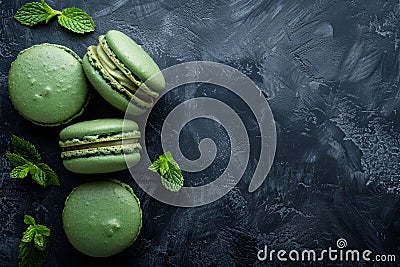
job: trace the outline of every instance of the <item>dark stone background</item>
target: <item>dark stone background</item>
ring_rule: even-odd
[[[48,0],[49,5],[57,9],[75,6],[83,9],[92,15],[97,26],[95,33],[84,35],[73,34],[63,29],[53,20],[46,25],[30,28],[18,24],[11,16],[27,1],[0,0],[0,114],[1,122],[0,155],[1,165],[0,188],[0,266],[16,266],[18,246],[24,228],[23,214],[31,214],[41,223],[52,228],[51,249],[46,266],[86,266],[103,263],[116,266],[200,266],[263,265],[257,259],[256,252],[266,244],[275,249],[324,249],[335,244],[339,237],[346,238],[349,248],[370,249],[375,253],[400,255],[399,179],[400,173],[399,76],[400,6],[398,1],[369,0],[337,1],[320,0],[298,1],[218,1],[134,0],[62,1]],[[32,45],[47,42],[66,45],[83,57],[87,46],[97,43],[97,36],[111,29],[118,29],[125,32],[142,45],[162,68],[193,60],[205,60],[223,63],[239,69],[257,83],[267,97],[276,121],[278,140],[276,157],[268,178],[255,193],[247,193],[247,187],[257,161],[257,144],[253,144],[251,161],[245,175],[235,189],[218,201],[198,208],[178,208],[162,204],[148,196],[135,184],[128,171],[98,176],[118,178],[130,184],[140,199],[144,215],[142,231],[137,241],[121,254],[105,259],[90,258],[79,253],[68,242],[62,230],[61,215],[65,198],[75,186],[94,177],[69,173],[62,166],[57,136],[62,127],[46,128],[33,125],[17,114],[8,98],[7,81],[8,70],[19,51]],[[61,186],[42,189],[30,180],[11,180],[8,175],[12,167],[3,155],[10,150],[10,137],[13,133],[29,139],[39,148],[45,161],[55,169],[60,176]],[[229,149],[226,145],[227,136],[217,123],[200,119],[183,130],[181,140],[190,147],[183,150],[189,159],[198,157],[197,144],[204,137],[214,138],[220,150],[214,167],[201,174],[186,174],[186,182],[193,184],[206,182],[225,166]],[[202,95],[213,97],[224,92],[207,85],[189,85],[169,93],[155,110],[147,136],[156,139],[161,124],[159,118],[180,101]],[[104,117],[119,117],[123,116],[94,93],[85,114],[75,121]],[[160,143],[152,142],[149,149],[155,155],[160,149]],[[233,104],[237,110],[246,111],[239,102]],[[248,131],[256,142],[257,131]]]

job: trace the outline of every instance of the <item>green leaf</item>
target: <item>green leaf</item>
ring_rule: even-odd
[[[46,185],[53,185],[60,186],[59,180],[57,175],[51,167],[44,163],[41,163],[37,164],[37,167],[41,169],[46,175]]]
[[[170,151],[169,151],[165,153],[164,156],[168,161],[169,162],[179,168],[179,167],[175,160],[174,160]]]
[[[32,166],[34,167],[30,168],[30,174],[32,175],[32,179],[38,183],[39,185],[44,186],[44,187],[48,185],[46,181],[46,173],[39,168],[35,165]]]
[[[48,11],[43,7],[41,3],[33,2],[32,3],[28,3],[24,5],[18,10],[14,16],[14,18],[22,24],[24,25],[31,26],[35,25],[41,22],[45,21],[48,15]]]
[[[36,233],[34,237],[34,241],[36,248],[40,250],[44,250],[46,248],[45,244],[45,240],[42,234]]]
[[[36,2],[28,3],[24,5],[18,10],[14,16],[14,18],[22,24],[25,25],[29,26],[33,26],[41,22],[45,21],[46,23],[53,17],[61,13],[60,11],[54,10],[42,0],[41,3]]]
[[[38,224],[40,225],[35,225],[35,231],[40,234],[48,237],[49,235],[50,237],[50,229],[43,225],[42,225]]]
[[[164,187],[169,190],[173,192],[178,192],[181,188],[183,186],[169,181],[167,179],[161,178],[161,181]]]
[[[161,181],[164,187],[169,190],[175,192],[179,191],[183,185],[184,181],[183,175],[179,166],[173,158],[170,152],[166,152],[165,154],[159,156],[157,160],[153,162],[153,164],[149,166],[149,170],[154,172],[158,172],[161,176]]]
[[[50,230],[46,226],[38,224],[30,225],[24,233],[19,246],[19,252],[18,257],[19,261],[18,266],[23,267],[38,267],[43,265],[45,261],[48,254],[49,248],[49,242]],[[35,219],[28,215],[25,215],[24,220],[25,223],[35,223]]]
[[[20,166],[29,163],[29,161],[25,159],[25,158],[18,154],[12,153],[6,153],[6,155],[5,155],[10,162],[15,166]]]
[[[14,147],[14,154],[18,154],[27,160],[35,164],[39,163],[41,161],[41,157],[38,151],[35,146],[28,141],[24,140],[24,139],[14,135],[13,134],[11,140]]]
[[[67,8],[61,11],[63,12],[58,16],[58,21],[60,25],[74,32],[83,34],[84,33],[91,32],[95,30],[95,25],[91,17],[84,11],[78,8]]]
[[[44,0],[41,0],[41,4],[44,9],[49,12],[52,11],[54,11],[47,3],[46,4]]]
[[[30,225],[35,225],[36,223],[34,218],[29,215],[25,215],[24,218],[24,223]]]
[[[18,266],[21,267],[39,267],[43,265],[46,259],[49,250],[47,245],[44,250],[40,250],[36,248],[35,244],[31,241],[32,242],[21,242],[19,248],[19,253],[18,257],[20,261],[19,260]]]
[[[165,156],[166,155],[162,155],[160,158],[160,166],[159,171],[161,175],[161,176],[165,176],[168,171],[169,171],[169,167],[168,160]]]
[[[152,165],[149,166],[148,169],[154,172],[158,172],[158,171],[160,167],[160,162],[161,161],[157,160],[153,162]]]
[[[23,242],[31,242],[34,237],[35,233],[34,228],[32,225],[27,228],[27,229],[23,234],[23,236],[21,240]]]
[[[25,165],[15,167],[10,173],[10,178],[25,178],[28,174],[31,169],[32,164],[30,163],[26,163],[28,164],[23,164]]]

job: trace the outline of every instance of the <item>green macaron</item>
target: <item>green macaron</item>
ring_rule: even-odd
[[[20,52],[15,60],[11,65],[8,77],[8,85],[10,98],[17,111],[25,118],[36,124],[44,126],[55,126],[69,122],[82,113],[87,103],[89,94],[87,81],[82,67],[81,60],[78,55],[68,48],[63,46],[44,43],[46,44],[35,45]]]
[[[134,166],[140,159],[141,146],[138,141],[141,135],[139,128],[136,122],[130,120],[116,119],[98,119],[94,120],[81,122],[69,126],[63,129],[59,134],[60,138],[59,144],[62,150],[61,157],[66,168],[72,172],[89,174],[115,172]]]
[[[106,34],[99,37],[99,44],[96,46],[90,46],[83,59],[83,64],[84,70],[90,82],[103,98],[107,100],[112,105],[122,111],[127,112],[131,115],[136,116],[143,114],[148,108],[152,107],[154,99],[158,97],[165,87],[165,80],[159,68],[152,58],[133,40],[122,32],[114,30],[110,30]],[[128,110],[129,103],[131,103]]]
[[[98,181],[82,184],[75,188],[67,198],[64,207],[62,217],[64,231],[70,243],[79,251],[87,255],[95,257],[107,257],[119,253],[131,245],[136,239],[139,234],[142,224],[142,213],[139,200],[134,193],[131,187],[123,183],[116,180],[108,180],[104,181]]]

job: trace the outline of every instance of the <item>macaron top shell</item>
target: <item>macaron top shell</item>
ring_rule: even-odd
[[[84,108],[87,103],[89,92],[86,78],[82,67],[80,58],[71,50],[63,46],[52,44],[39,44],[31,47],[20,52],[16,59],[11,65],[8,78],[9,92],[12,103],[21,115],[34,123],[45,126],[54,126],[69,122],[82,113]]]
[[[115,54],[119,60],[137,76],[143,81],[147,80],[155,74],[159,74],[150,80],[146,83],[150,88],[155,90],[159,92],[163,91],[165,87],[165,82],[164,78],[160,73],[160,69],[151,57],[133,40],[130,37],[119,31],[113,30],[109,30],[105,35],[106,41],[108,45]]]
[[[117,254],[132,244],[139,234],[142,224],[142,214],[139,200],[128,185],[115,180],[109,180],[105,181],[98,181],[82,184],[75,188],[66,199],[62,217],[63,221],[63,227],[66,235],[71,244],[78,250],[87,255],[97,257],[105,257]]]
[[[60,140],[65,140],[67,139],[84,137],[90,135],[103,134],[116,133],[124,131],[125,132],[139,131],[139,127],[136,122],[130,120],[126,120],[117,118],[108,118],[104,119],[99,119],[87,121],[79,122],[69,126],[63,129],[60,133]]]

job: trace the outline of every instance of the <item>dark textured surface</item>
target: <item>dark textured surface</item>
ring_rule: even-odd
[[[16,266],[19,240],[24,229],[23,214],[30,214],[52,229],[51,249],[46,266],[85,266],[103,263],[119,266],[198,266],[263,265],[257,259],[257,250],[267,244],[276,249],[324,249],[335,244],[338,237],[345,237],[350,248],[369,249],[375,253],[400,255],[400,212],[399,208],[400,176],[399,77],[400,5],[398,1],[369,0],[341,1],[316,0],[312,1],[152,1],[122,0],[112,1],[47,1],[56,9],[72,6],[82,8],[92,15],[97,26],[95,33],[82,36],[65,31],[53,19],[48,25],[32,28],[21,26],[12,17],[18,8],[27,1],[0,0],[0,111],[1,121],[0,156],[0,266]],[[257,163],[257,150],[253,144],[250,166],[238,186],[223,198],[209,205],[190,209],[167,206],[151,198],[137,187],[127,171],[99,177],[116,177],[132,185],[141,201],[144,218],[142,231],[137,241],[123,253],[106,259],[89,258],[79,253],[69,244],[62,230],[61,214],[65,198],[76,185],[93,177],[71,174],[63,168],[57,143],[59,128],[43,128],[31,124],[18,115],[8,98],[7,75],[10,64],[20,50],[46,41],[67,46],[83,56],[87,46],[97,44],[97,36],[111,29],[119,29],[131,36],[164,68],[178,63],[196,60],[216,61],[239,69],[257,83],[268,99],[276,121],[278,136],[277,153],[271,172],[261,188],[251,194],[246,191],[252,170]],[[61,187],[41,188],[29,180],[11,180],[8,174],[12,167],[3,155],[10,150],[10,136],[12,132],[29,139],[39,148],[45,161],[55,169],[61,178]],[[197,144],[204,137],[213,138],[219,145],[218,160],[213,167],[200,174],[185,176],[191,185],[202,184],[226,165],[228,150],[226,133],[213,122],[201,119],[184,129],[181,138],[188,148],[185,152],[190,159],[198,157]],[[148,135],[156,141],[160,125],[157,120],[180,101],[201,95],[219,97],[213,86],[191,85],[169,93],[161,102],[150,123]],[[123,116],[94,93],[88,108],[77,121],[94,118]],[[152,142],[149,150],[157,154],[160,148],[159,142]],[[252,126],[252,117],[245,114],[246,108],[236,107],[248,117],[246,124]],[[250,131],[254,140],[257,133]]]

